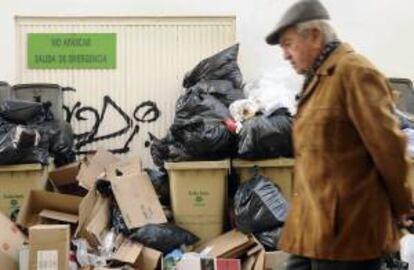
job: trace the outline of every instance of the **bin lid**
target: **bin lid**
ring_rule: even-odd
[[[230,161],[231,160],[227,159],[226,160],[214,161],[199,161],[177,162],[166,162],[164,167],[168,170],[191,170],[198,169],[196,170],[207,169],[230,169]]]
[[[0,165],[0,172],[11,171],[38,171],[43,169],[42,165],[38,163],[33,163],[35,164],[27,164],[9,165]]]
[[[292,158],[277,158],[275,159],[270,159],[253,161],[238,159],[233,160],[232,163],[233,167],[238,168],[248,168],[256,166],[261,167],[293,167],[294,163],[294,159]]]

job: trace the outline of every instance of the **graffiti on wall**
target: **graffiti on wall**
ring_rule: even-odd
[[[82,133],[74,134],[75,143],[74,148],[77,155],[94,153],[94,150],[84,150],[85,147],[93,143],[113,140],[128,133],[122,146],[111,149],[107,149],[114,153],[126,153],[130,151],[130,143],[139,136],[147,136],[144,146],[149,148],[152,138],[150,133],[144,135],[140,134],[140,127],[143,125],[156,122],[161,115],[161,113],[156,103],[152,101],[145,101],[137,105],[134,109],[132,115],[128,115],[110,96],[107,95],[103,97],[102,108],[99,109],[84,105],[79,101],[75,103],[73,107],[63,106],[66,116],[66,121],[73,124],[76,121],[89,121],[93,123],[90,130]],[[116,130],[113,130],[105,134],[99,134],[100,128],[105,119],[112,113],[117,113],[122,121],[122,127]],[[113,115],[111,115],[111,119],[113,119]]]

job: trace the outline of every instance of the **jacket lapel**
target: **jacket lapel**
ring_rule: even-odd
[[[326,60],[316,72],[315,76],[313,78],[306,88],[304,89],[298,102],[298,109],[306,102],[315,90],[320,80],[321,76],[331,75],[333,72],[337,62],[342,56],[348,53],[353,51],[350,45],[343,43],[333,52],[331,56],[329,56]]]

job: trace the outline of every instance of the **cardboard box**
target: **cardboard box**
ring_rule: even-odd
[[[236,230],[232,230],[224,234],[201,245],[196,248],[196,252],[202,253],[209,257],[223,257],[221,258],[237,257],[237,255],[245,253],[251,247],[256,244],[254,240],[248,236]]]
[[[10,257],[13,260],[17,262],[19,253],[19,249],[23,246],[27,239],[24,235],[17,227],[17,226],[4,215],[0,213],[0,226],[1,230],[0,235],[0,252],[5,255]]]
[[[99,148],[96,153],[93,157],[82,162],[81,167],[77,176],[80,185],[89,190],[93,187],[96,181],[97,177],[104,173],[107,167],[113,163],[121,161],[121,160],[109,152],[101,148]]]
[[[29,269],[31,270],[46,269],[68,270],[69,262],[70,233],[70,229],[68,225],[38,225],[29,228]]]
[[[273,159],[254,161],[241,160],[241,159],[232,160],[232,165],[235,169],[240,178],[240,182],[244,182],[252,178],[252,168],[257,167],[259,174],[265,176],[280,187],[282,191],[282,193],[289,202],[293,191],[294,179],[294,159],[279,158],[277,159]]]
[[[76,224],[78,221],[78,216],[73,214],[68,214],[68,213],[50,210],[43,210],[39,213],[39,217],[42,219],[41,224],[48,224],[46,223],[52,224],[58,222],[68,223],[72,224]]]
[[[120,209],[125,222],[129,229],[138,228],[148,224],[158,224],[167,222],[166,218],[151,181],[147,174],[130,174],[110,179],[114,195]]]
[[[82,198],[77,196],[56,193],[44,191],[31,191],[25,200],[22,206],[17,219],[17,224],[27,228],[33,225],[39,224],[41,221],[39,214],[44,210],[50,210],[74,215],[78,215],[78,209]]]
[[[170,188],[172,207],[176,224],[193,233],[200,238],[201,242],[212,239],[221,234],[223,231],[227,194],[227,178],[230,167],[230,160],[223,161],[187,162],[167,163],[164,165],[168,171],[170,182]]]
[[[0,262],[1,270],[18,270],[18,265],[17,261],[16,261],[9,256],[1,252],[0,253]]]
[[[290,255],[288,253],[281,251],[276,251],[272,252],[266,252],[265,255],[265,270],[282,270],[286,268],[287,261]]]
[[[47,180],[47,167],[43,167],[39,164],[25,164],[23,165],[14,165],[0,166],[0,212],[2,212],[13,219],[15,219],[18,211],[24,199],[30,190],[44,190]]]
[[[136,266],[138,266],[138,259],[141,254],[143,248],[145,248],[141,244],[126,239],[117,250],[114,255],[112,259],[121,262],[130,264]]]
[[[75,163],[60,167],[49,172],[49,181],[55,191],[63,194],[67,194],[81,196],[86,196],[87,190],[80,186],[77,178],[80,168],[80,162]]]
[[[156,270],[160,262],[160,258],[162,257],[162,253],[156,250],[147,247],[143,247],[143,248],[137,262],[138,269],[143,270]]]

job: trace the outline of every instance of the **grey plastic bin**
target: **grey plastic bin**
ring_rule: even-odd
[[[1,81],[0,82],[0,102],[4,100],[9,99],[11,94],[11,87],[7,82]]]
[[[63,105],[63,92],[65,88],[62,87],[57,84],[37,83],[31,84],[19,84],[15,85],[11,88],[11,92],[12,98],[29,101],[42,102],[51,102],[51,110],[57,120],[64,120]]]

